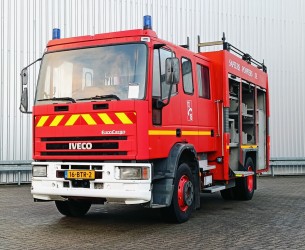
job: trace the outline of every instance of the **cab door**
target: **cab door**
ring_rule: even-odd
[[[198,147],[198,123],[197,100],[197,96],[195,92],[195,76],[194,78],[195,72],[195,65],[193,61],[192,63],[191,57],[181,57],[181,83],[179,86],[179,93],[181,96],[180,100],[181,100],[180,104],[181,124],[182,136],[182,140],[194,145],[197,150]]]
[[[196,58],[196,65],[195,72],[196,70],[195,79],[195,92],[197,100],[197,107],[199,143],[199,149],[204,152],[213,151],[216,149],[216,138],[219,132],[217,129],[217,107],[218,103],[214,101],[215,99],[213,91],[211,84],[213,79],[212,76],[211,65],[209,62],[199,58]]]
[[[155,48],[153,51],[153,71],[152,94],[152,125],[149,131],[150,155],[151,158],[161,158],[168,157],[168,154],[176,142],[180,140],[181,115],[179,110],[180,100],[180,96],[178,93],[178,84],[173,84],[172,86],[166,82],[166,74],[165,69],[166,59],[169,58],[175,57],[175,52],[165,47],[159,48]],[[158,103],[161,103],[163,107],[158,107]],[[170,92],[170,102],[168,98]]]

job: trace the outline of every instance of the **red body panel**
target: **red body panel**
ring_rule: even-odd
[[[34,139],[35,145],[33,159],[38,160],[101,160],[126,159],[130,160],[148,158],[148,144],[147,135],[143,137],[143,131],[147,130],[147,123],[145,117],[147,117],[147,101],[138,101],[137,106],[134,101],[123,102],[110,102],[108,110],[94,110],[93,105],[97,104],[96,102],[86,103],[62,104],[35,106],[33,111],[34,117],[33,125],[34,129]],[[93,143],[93,149],[76,150],[69,149],[69,143],[89,143]],[[64,112],[57,112],[55,107],[68,107],[69,110]],[[138,143],[137,139],[140,135],[142,138]],[[95,144],[99,144],[98,148],[94,149]],[[137,119],[138,115],[143,119]],[[113,145],[108,144],[113,142]],[[53,149],[48,150],[48,147]]]

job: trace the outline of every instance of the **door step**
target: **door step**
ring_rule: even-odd
[[[245,177],[250,176],[256,174],[252,171],[233,171],[236,178],[237,177]]]
[[[156,204],[151,204],[151,208],[162,208],[166,207],[166,205]]]
[[[208,171],[216,168],[216,166],[214,165],[208,165],[206,166],[201,167],[199,168],[203,170],[201,171]]]
[[[208,171],[216,168],[216,166],[212,165],[208,165],[208,161],[205,159],[203,160],[199,160],[199,168],[203,171]]]
[[[213,193],[226,189],[226,186],[222,185],[215,185],[217,186],[213,186],[205,188],[201,191],[204,193]]]

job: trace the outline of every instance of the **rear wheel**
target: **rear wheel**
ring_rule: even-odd
[[[182,163],[178,168],[176,176],[174,183],[174,190],[171,204],[168,208],[164,208],[162,212],[165,217],[171,221],[181,223],[186,221],[190,218],[192,211],[194,208],[194,192],[195,188],[194,183],[194,179],[189,166],[185,163]]]
[[[234,194],[235,194],[237,199],[244,200],[251,200],[253,196],[254,192],[254,187],[256,175],[254,175],[256,174],[245,177],[236,179],[236,186],[234,189]],[[245,167],[247,171],[254,171],[254,164],[251,158],[249,156],[246,161]]]
[[[55,204],[59,212],[64,215],[70,217],[80,217],[85,215],[89,210],[91,206],[91,204],[90,202],[82,201],[75,201],[70,200],[66,201],[55,201]]]
[[[220,191],[221,195],[224,200],[234,200],[235,198],[235,197],[234,193],[233,188],[229,188],[229,189],[222,190]]]

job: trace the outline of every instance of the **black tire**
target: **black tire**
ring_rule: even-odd
[[[85,215],[89,210],[91,206],[91,204],[90,202],[80,201],[55,201],[55,204],[59,212],[64,215],[70,217],[80,217]]]
[[[233,190],[235,195],[236,199],[241,200],[251,200],[254,194],[254,189],[256,175],[255,174],[253,175],[241,178],[237,178],[236,181],[236,185]],[[255,171],[254,164],[251,158],[250,157],[246,159],[245,169],[248,171]]]
[[[234,193],[233,188],[229,188],[229,189],[222,190],[220,191],[221,195],[224,200],[234,200],[235,198],[235,197]]]
[[[191,214],[194,209],[195,188],[194,183],[194,178],[191,172],[190,168],[187,163],[182,163],[178,168],[175,180],[174,181],[174,189],[171,204],[169,207],[162,209],[162,213],[166,220],[174,222],[181,223],[186,222],[190,218]]]

